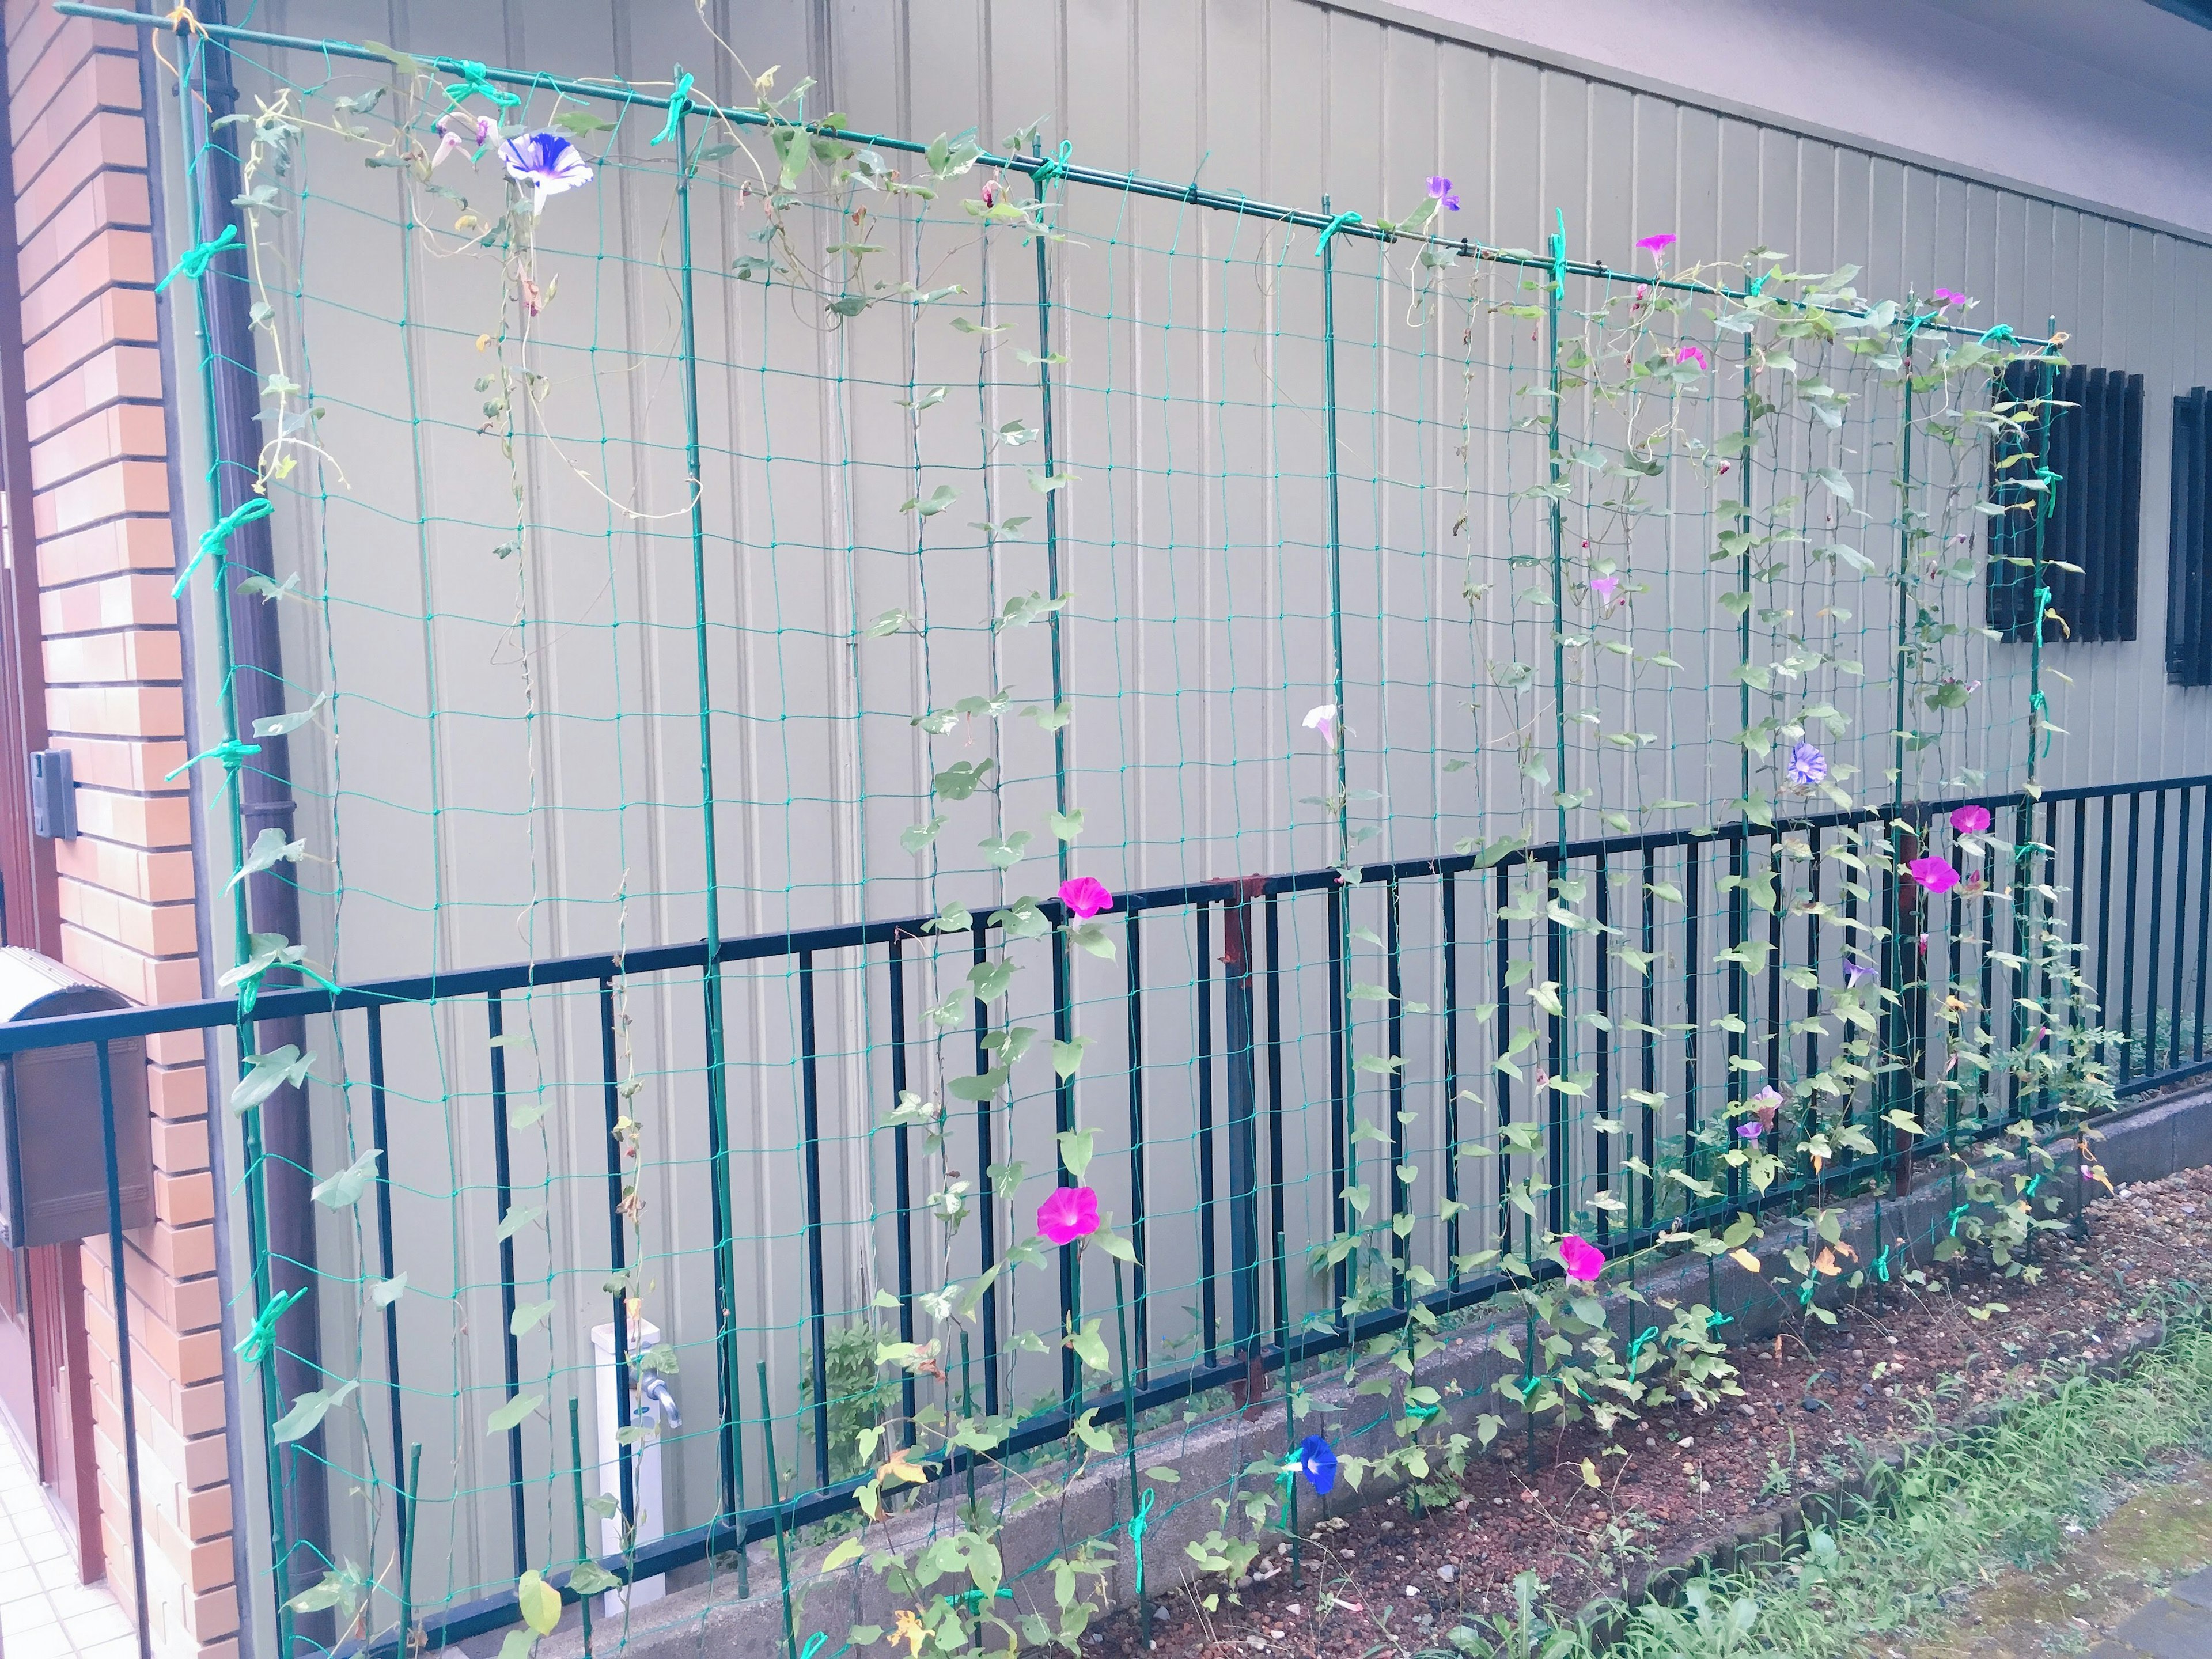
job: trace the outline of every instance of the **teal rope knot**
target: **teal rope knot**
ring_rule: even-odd
[[[1656,1325],[1647,1328],[1640,1334],[1632,1339],[1627,1352],[1627,1369],[1631,1376],[1634,1375],[1637,1358],[1642,1349],[1653,1339],[1658,1335],[1658,1328]]]
[[[234,1346],[234,1352],[246,1364],[258,1364],[275,1347],[275,1327],[283,1314],[305,1296],[305,1287],[273,1295],[259,1311],[247,1334]]]
[[[1408,1402],[1404,1407],[1404,1415],[1423,1424],[1434,1419],[1442,1411],[1441,1405],[1426,1405]]]
[[[1135,1559],[1135,1589],[1139,1597],[1144,1596],[1146,1574],[1143,1541],[1147,1532],[1156,1493],[1152,1488],[1144,1492],[1141,1503],[1130,1519],[1127,1528]]]
[[[827,1632],[817,1632],[810,1637],[799,1653],[799,1659],[814,1659],[827,1642]]]
[[[2000,324],[1989,330],[1980,336],[1978,343],[1986,345],[2000,340],[2017,343],[2017,337],[2011,325]]]
[[[1891,1278],[1889,1261],[1892,1246],[1885,1244],[1878,1255],[1875,1267],[1876,1275],[1882,1283],[1889,1283]]]
[[[228,770],[235,771],[246,757],[261,753],[261,745],[233,740],[225,741],[190,758],[164,775],[164,781],[172,781],[192,767],[203,761],[212,759],[220,761]]]
[[[679,138],[684,118],[696,107],[689,94],[694,84],[694,76],[683,70],[678,66],[674,88],[669,100],[666,122],[659,134],[649,142],[654,147]]]
[[[503,110],[519,106],[522,101],[520,95],[501,91],[490,82],[486,64],[469,60],[448,60],[452,70],[464,78],[445,88],[450,104],[459,106],[471,95],[481,96]]]
[[[154,291],[158,295],[180,276],[197,282],[201,279],[210,264],[220,252],[239,243],[240,236],[237,223],[226,224],[221,235],[211,240],[200,243],[185,252],[170,271],[157,283]]]
[[[1960,1219],[1966,1214],[1970,1206],[1963,1204],[1950,1211],[1948,1219],[1948,1236],[1955,1238]]]
[[[1733,1316],[1724,1316],[1717,1312],[1711,1315],[1707,1322],[1707,1331],[1716,1330],[1727,1324],[1735,1322]]]
[[[1054,180],[1066,181],[1072,160],[1073,147],[1072,140],[1063,139],[1054,155],[1041,161],[1032,174],[1033,182],[1039,195]]]
[[[256,495],[233,510],[198,538],[195,553],[178,577],[172,589],[172,599],[181,597],[201,562],[211,552],[219,552],[234,532],[246,525],[272,514],[274,503],[266,496]]]
[[[1363,223],[1361,216],[1358,212],[1344,212],[1334,215],[1322,228],[1317,241],[1315,254],[1318,258],[1324,253],[1331,239],[1340,231],[1349,226]]]

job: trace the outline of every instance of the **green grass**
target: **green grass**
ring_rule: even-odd
[[[1544,1612],[1531,1582],[1524,1578],[1516,1613],[1453,1631],[1451,1652],[1525,1659],[1814,1659],[1866,1654],[1879,1638],[1911,1630],[1941,1615],[1946,1597],[1978,1581],[1985,1567],[2038,1565],[2055,1557],[2068,1539],[2066,1526],[2094,1524],[2112,1507],[2114,1488],[2173,1453],[2212,1448],[2212,1328],[2192,1321],[2115,1380],[2067,1379],[2047,1399],[2015,1409],[1984,1434],[1923,1452],[1896,1474],[1889,1504],[1811,1535],[1807,1549],[1788,1565],[1710,1575],[1690,1583],[1677,1606],[1638,1606],[1617,1644],[1601,1648],[1573,1619]]]

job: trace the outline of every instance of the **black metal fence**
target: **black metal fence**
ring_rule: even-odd
[[[1114,906],[1126,1063],[1086,1083],[1082,1115],[1123,1142],[1110,1150],[1138,1257],[1130,1306],[1135,1393],[1089,1392],[1063,1352],[1046,1401],[1022,1410],[1000,1457],[1054,1443],[1085,1411],[1107,1423],[1395,1328],[1409,1316],[1407,1280],[1353,1317],[1337,1311],[1357,1290],[1358,1254],[1311,1286],[1301,1259],[1330,1237],[1362,1230],[1344,1194],[1359,1185],[1362,1101],[1388,1102],[1389,1212],[1420,1221],[1376,1245],[1434,1269],[1422,1301],[1439,1312],[1479,1304],[1506,1281],[1464,1257],[1510,1239],[1510,1183],[1534,1174],[1553,1231],[1583,1225],[1615,1251],[1739,1209],[1769,1210],[1893,1176],[1903,1156],[1995,1133],[2048,1105],[2004,1074],[1955,1086],[1939,1014],[1943,987],[1973,987],[1977,1019],[2007,1022],[2027,978],[2011,950],[2014,906],[2045,885],[2104,999],[2119,1092],[2130,1096],[2201,1074],[2212,887],[2212,776],[2051,792],[2038,802],[1988,801],[2008,854],[1978,894],[1948,896],[1948,915],[1900,913],[1897,884],[1822,879],[1823,854],[1856,830],[1924,823],[1937,808],[1618,839],[1547,849],[1369,867],[1349,886],[1331,869],[1123,895]],[[732,1310],[691,1346],[714,1353],[715,1412],[677,1438],[713,1465],[704,1513],[605,1565],[620,1576],[649,1577],[832,1516],[850,1504],[857,1476],[837,1468],[834,1249],[848,1228],[887,1245],[889,1317],[901,1341],[917,1340],[925,1133],[971,1139],[979,1170],[1004,1155],[1014,1121],[987,1097],[933,1131],[909,1121],[866,1129],[865,1156],[887,1162],[892,1204],[864,1223],[838,1213],[823,1174],[835,1142],[832,1060],[856,1038],[878,1059],[887,1100],[918,1076],[917,969],[931,951],[983,956],[990,920],[946,942],[914,918],[720,943],[556,960],[353,987],[264,989],[253,1019],[306,1018],[367,1054],[365,1103],[374,1165],[368,1249],[381,1281],[427,1268],[439,1241],[394,1221],[410,1167],[387,1078],[394,1024],[482,1006],[499,1176],[492,1213],[508,1215],[514,1197],[506,1018],[524,998],[562,994],[596,1026],[600,1157],[551,1174],[603,1192],[604,1230],[562,1267],[580,1283],[624,1267],[623,1170],[618,994],[657,980],[704,1018],[710,979],[762,969],[789,982],[798,1009],[796,1176],[806,1316],[795,1334],[741,1333]],[[425,1396],[442,1394],[453,1355],[409,1350],[397,1300],[386,1302],[361,1363],[362,1434],[268,1444],[275,1480],[290,1460],[316,1455],[390,1510],[406,1612],[438,1644],[512,1622],[513,1593],[417,1595],[422,1514],[438,1510],[458,1552],[486,1528],[507,1533],[517,1564],[559,1554],[542,1496],[577,1478],[558,1443],[508,1429],[503,1478],[437,1490],[410,1474]],[[1889,935],[1865,955],[1888,991],[1873,1086],[1838,1104],[1880,1147],[1752,1192],[1720,1178],[1702,1129],[1741,1103],[1754,1079],[1809,1076],[1839,1036],[1820,1024],[1839,949],[1860,922]],[[1564,1096],[1501,1068],[1479,994],[1531,927],[1545,933],[1551,970],[1601,1030],[1579,1056],[1566,1018],[1552,1020],[1545,1066],[1554,1078],[1586,1065],[1590,1092],[1571,1119]],[[1364,1080],[1357,1021],[1297,1030],[1308,974],[1326,980],[1328,1009],[1347,1007],[1343,953],[1297,954],[1296,923],[1312,911],[1340,941],[1372,915],[1389,998],[1375,1020],[1406,1065]],[[0,1054],[89,1042],[99,1053],[110,1172],[116,1133],[106,1047],[124,1036],[234,1028],[235,1005],[210,1001],[0,1027]],[[747,1413],[743,1371],[770,1359],[790,1371],[789,1334],[803,1352],[787,1430],[811,1444],[794,1489],[770,1498],[744,1468],[748,1434],[775,1463],[779,1413]],[[1595,887],[1597,919],[1648,959],[1644,972],[1582,946],[1557,921],[1515,921],[1520,895],[1577,872]],[[975,1304],[978,1342],[963,1378],[988,1412],[1012,1411],[1017,1371],[1013,1324],[994,1285]],[[735,1310],[736,1214],[722,1146],[707,1166],[726,1188],[709,1215],[718,1307]],[[1188,1347],[1164,1342],[1158,1264],[1189,1248]],[[861,1031],[829,1030],[823,981],[835,973],[881,982]],[[981,1201],[961,1267],[986,1280],[1009,1246],[1007,1205]],[[1050,1325],[1074,1328],[1099,1296],[1066,1251]],[[509,1333],[519,1305],[514,1237],[501,1237],[497,1283],[456,1289],[493,1298]],[[1809,876],[1771,910],[1747,903],[1747,878],[1796,860]],[[1156,1206],[1160,1148],[1189,1146],[1195,1178],[1176,1204]],[[120,1209],[111,1209],[124,1401],[132,1409]],[[982,1002],[968,1010],[977,1073],[991,1071],[998,1021]],[[1817,1125],[1818,1104],[1795,1101],[1777,1130],[1784,1158]],[[497,1397],[513,1401],[532,1384],[507,1334]],[[1313,1091],[1292,1051],[1316,1037],[1326,1052],[1327,1088]],[[1161,1077],[1179,1074],[1187,1121],[1161,1122]],[[1513,1155],[1509,1127],[1545,1118],[1541,1152]],[[610,1303],[620,1368],[635,1344],[619,1295]],[[1901,1105],[1929,1131],[1912,1146],[1881,1120]],[[919,1382],[908,1374],[884,1417],[911,1424]],[[1153,965],[1172,953],[1197,971],[1164,988]],[[1056,1129],[1075,1127],[1074,1092],[1054,1085]],[[1716,957],[1764,938],[1765,969]],[[1403,1106],[1425,1098],[1442,1106],[1431,1130]],[[276,1574],[279,1599],[301,1589],[296,1561]],[[136,1441],[125,1445],[137,1534]],[[1412,1158],[1442,1156],[1431,1176],[1409,1174]]]

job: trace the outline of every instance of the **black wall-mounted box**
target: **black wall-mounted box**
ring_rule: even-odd
[[[15,1053],[0,1062],[0,1159],[4,1159],[5,1181],[0,1181],[0,1244],[16,1249],[106,1235],[109,1215],[98,1054],[88,1041]],[[135,1036],[112,1038],[107,1044],[123,1224],[127,1229],[149,1225],[154,1216],[144,1039]],[[0,1023],[129,1009],[130,1000],[32,950],[0,947]]]

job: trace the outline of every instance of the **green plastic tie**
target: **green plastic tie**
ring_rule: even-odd
[[[200,280],[213,260],[219,253],[240,243],[239,228],[235,222],[226,224],[221,235],[211,240],[200,243],[185,252],[170,271],[157,283],[154,290],[158,295],[180,276],[196,282]]]
[[[1883,1283],[1890,1282],[1891,1276],[1889,1266],[1891,1246],[1885,1244],[1878,1255],[1875,1267],[1877,1277]]]
[[[1627,1369],[1632,1377],[1634,1374],[1637,1358],[1644,1347],[1659,1334],[1658,1328],[1656,1325],[1647,1328],[1641,1334],[1632,1340],[1627,1353]]]
[[[164,775],[164,782],[173,781],[192,767],[205,760],[219,760],[228,770],[235,771],[246,757],[262,752],[260,745],[232,739],[223,742],[188,759]]]
[[[1716,1330],[1725,1325],[1735,1322],[1733,1316],[1726,1316],[1715,1312],[1710,1316],[1706,1324],[1708,1331]]]
[[[826,1632],[817,1632],[811,1636],[800,1651],[799,1659],[814,1659],[828,1640]]]
[[[1137,1595],[1141,1598],[1145,1594],[1146,1571],[1145,1566],[1144,1540],[1149,1528],[1150,1517],[1156,1494],[1155,1490],[1147,1488],[1143,1494],[1142,1501],[1132,1516],[1127,1528],[1135,1559],[1135,1587]]]
[[[1978,343],[1987,345],[2000,340],[2017,343],[2017,337],[2010,325],[2000,324],[1993,327],[1980,336]]]
[[[1433,1419],[1441,1413],[1441,1405],[1431,1404],[1425,1405],[1408,1402],[1404,1407],[1404,1415],[1419,1422],[1425,1423]]]
[[[520,95],[505,92],[496,88],[489,82],[487,67],[483,63],[469,60],[451,60],[451,68],[463,79],[447,87],[446,94],[451,105],[458,106],[471,95],[482,96],[501,109],[514,108],[523,101]]]
[[[1556,230],[1550,240],[1553,257],[1553,275],[1556,290],[1563,295],[1566,280],[1565,228],[1563,209],[1555,209]]]
[[[1955,1238],[1960,1221],[1966,1213],[1970,1206],[1963,1203],[1951,1211],[1948,1218],[1948,1236]]]
[[[265,495],[257,495],[238,507],[199,537],[194,554],[172,586],[172,599],[181,597],[201,562],[212,552],[220,552],[233,534],[246,525],[272,514],[274,503]]]
[[[307,1295],[305,1286],[292,1291],[277,1292],[263,1306],[246,1335],[234,1346],[234,1352],[246,1364],[258,1364],[275,1348],[275,1327],[284,1313]]]
[[[682,70],[678,65],[673,90],[669,100],[667,118],[661,132],[649,142],[653,148],[679,138],[683,118],[696,107],[689,94],[694,84],[694,75]]]
[[[1359,213],[1348,211],[1334,215],[1322,228],[1316,243],[1315,256],[1319,258],[1324,253],[1331,239],[1340,231],[1349,226],[1364,222]]]
[[[1073,148],[1072,140],[1063,139],[1054,155],[1041,161],[1032,174],[1033,182],[1038,193],[1042,194],[1048,184],[1054,180],[1066,181],[1072,160]]]

